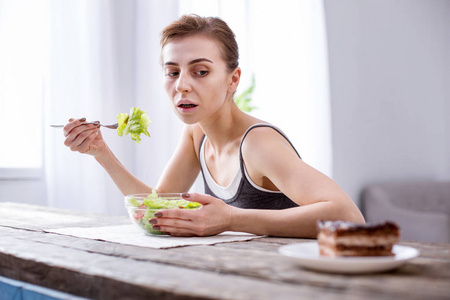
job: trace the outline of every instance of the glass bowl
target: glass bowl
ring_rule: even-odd
[[[150,194],[133,194],[125,196],[125,207],[132,222],[147,234],[152,235],[163,235],[164,232],[153,229],[153,224],[150,224],[149,221],[157,211],[165,209],[197,209],[201,207],[201,204],[183,199],[181,193],[162,193],[158,194],[154,193]]]

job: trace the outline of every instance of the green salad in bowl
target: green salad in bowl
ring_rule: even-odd
[[[125,196],[125,206],[131,221],[144,231],[146,234],[157,235],[162,235],[165,233],[153,229],[153,225],[149,223],[149,220],[154,217],[156,212],[163,209],[197,209],[201,207],[200,203],[184,200],[181,193],[163,193],[157,194],[154,189],[152,194],[134,194]]]

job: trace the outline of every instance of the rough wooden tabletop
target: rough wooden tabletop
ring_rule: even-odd
[[[45,232],[46,229],[76,226],[88,227],[108,225],[129,224],[128,218],[84,214],[43,207],[25,205],[14,203],[0,203],[0,275],[81,296],[94,299],[149,299],[153,296],[162,299],[450,299],[450,244],[404,242],[400,244],[417,248],[421,255],[394,271],[379,274],[353,275],[330,274],[311,271],[302,268],[292,259],[281,255],[277,252],[279,247],[286,244],[308,242],[312,240],[266,237],[244,242],[237,242],[203,246],[190,246],[167,249],[154,249],[80,238]]]

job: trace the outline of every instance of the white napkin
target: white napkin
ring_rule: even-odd
[[[225,232],[218,235],[205,237],[186,237],[156,236],[147,235],[133,224],[128,225],[120,225],[96,227],[85,228],[79,227],[73,227],[54,229],[46,229],[45,231],[47,232],[73,236],[83,238],[112,242],[122,244],[162,249],[163,248],[168,248],[192,245],[209,245],[219,243],[239,241],[244,241],[262,237],[261,236],[240,232]]]

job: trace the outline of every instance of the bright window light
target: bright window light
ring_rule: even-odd
[[[43,1],[29,0],[18,0],[12,1],[0,0],[0,122],[1,126],[0,135],[1,144],[0,151],[0,168],[40,168],[42,164],[43,77],[44,39]]]

